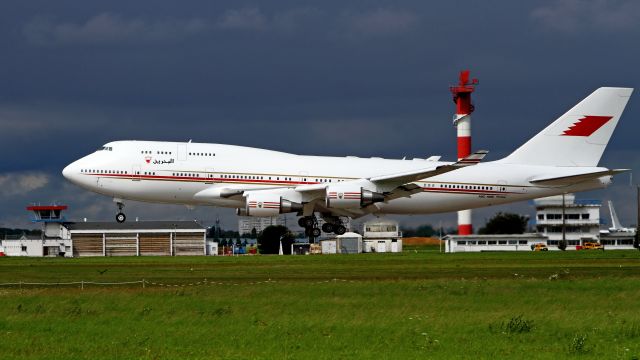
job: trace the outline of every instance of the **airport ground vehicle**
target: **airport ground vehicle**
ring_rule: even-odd
[[[543,243],[537,243],[531,245],[532,251],[548,251],[548,247]]]
[[[600,243],[594,242],[585,242],[582,247],[581,249],[584,250],[604,250],[604,246]]]

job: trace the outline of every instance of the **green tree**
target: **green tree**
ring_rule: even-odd
[[[239,236],[239,235],[238,231],[225,230],[221,230],[221,234],[220,237],[225,238],[238,238]]]
[[[24,234],[25,235],[41,235],[41,230],[25,229],[0,228],[0,237],[4,238],[4,236],[20,236]]]
[[[280,241],[282,238],[283,253],[289,255],[291,252],[291,244],[293,244],[295,237],[286,226],[276,225],[274,226],[269,226],[263,230],[257,238],[258,249],[261,254],[278,254],[279,252]]]
[[[433,225],[426,224],[422,225],[421,225],[416,228],[403,228],[402,230],[404,238],[405,237],[431,237],[435,235],[436,233],[435,229],[431,226]]]
[[[257,232],[256,228],[253,228],[251,231],[251,235],[250,235],[251,237],[249,238],[253,239],[257,239],[258,235],[257,237]]]
[[[524,233],[527,227],[528,217],[512,213],[505,213],[499,212],[488,220],[484,227],[480,228],[478,232],[480,234],[520,234]]]
[[[565,251],[567,247],[567,241],[565,240],[560,240],[558,243],[558,248],[563,251]]]

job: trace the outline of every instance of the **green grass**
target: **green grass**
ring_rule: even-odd
[[[51,287],[24,286],[0,287],[0,358],[95,359],[213,359],[337,359],[350,358],[383,359],[499,358],[540,359],[574,358],[579,359],[631,359],[640,356],[640,255],[636,251],[448,254],[413,249],[402,254],[382,254],[302,256],[47,259],[0,258],[0,282],[96,281],[100,282],[141,280],[179,286],[123,285],[104,287],[98,285]]]

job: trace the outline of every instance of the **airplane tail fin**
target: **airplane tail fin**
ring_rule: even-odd
[[[610,211],[611,221],[612,221],[611,228],[616,229],[622,229],[622,227],[618,218],[612,202],[610,199],[608,202],[608,206]]]
[[[633,88],[617,88],[603,87],[598,89],[505,158],[500,162],[522,164],[557,166],[584,166],[593,167],[597,165],[627,103],[633,91]]]

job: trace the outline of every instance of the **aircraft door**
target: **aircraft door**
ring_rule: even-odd
[[[187,159],[187,144],[178,144],[178,155],[177,157],[179,161],[186,161]]]
[[[133,165],[132,168],[132,180],[135,181],[140,181],[141,175],[141,166],[139,165]]]
[[[497,185],[498,183],[498,191],[502,192],[506,192],[506,188],[507,182],[504,180],[498,180]]]
[[[206,179],[205,184],[213,184],[215,181],[214,177],[215,179],[214,169],[212,168],[206,168],[205,171],[205,175]]]

